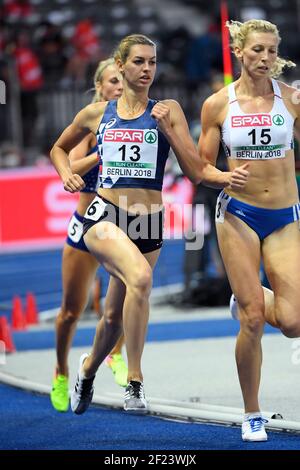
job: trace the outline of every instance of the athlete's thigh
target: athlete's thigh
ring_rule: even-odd
[[[95,258],[90,253],[77,249],[65,244],[63,252],[62,265],[63,295],[63,303],[64,307],[77,311],[83,309],[88,299],[89,291],[96,274],[99,264]]]
[[[300,316],[300,234],[298,222],[294,222],[271,234],[263,241],[262,251],[265,271],[275,296],[275,309],[277,314],[290,315],[296,315]]]
[[[251,297],[253,301],[254,296],[261,297],[262,291],[259,277],[260,261],[261,256],[260,249],[260,242],[259,238],[255,232],[241,220],[227,212],[223,223],[217,223],[216,227],[219,246],[227,274],[232,290],[240,303],[248,303]]]
[[[105,315],[122,316],[123,305],[126,293],[126,286],[121,280],[114,276],[110,276],[109,284],[105,300]],[[160,249],[143,255],[147,260],[151,267],[153,269],[159,256]]]
[[[125,285],[129,279],[131,279],[140,274],[143,270],[147,270],[148,264],[139,250],[136,246],[121,229],[111,222],[100,221],[89,229],[84,238],[84,240],[90,251],[112,276],[118,277]]]
[[[145,259],[147,260],[150,265],[152,269],[153,270],[159,257],[160,253],[161,250],[159,249],[148,253],[146,253],[144,255]]]

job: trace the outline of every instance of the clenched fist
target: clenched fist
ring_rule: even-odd
[[[85,184],[82,178],[77,174],[70,174],[64,179],[63,180],[63,185],[65,190],[72,193],[82,190],[85,186]]]
[[[250,174],[250,172],[246,169],[248,168],[250,163],[248,162],[236,168],[231,172],[230,171],[229,182],[229,188],[234,189],[239,189],[244,188],[249,178]]]
[[[153,107],[151,112],[151,116],[157,121],[159,129],[164,133],[167,133],[172,127],[170,117],[170,111],[169,107],[161,102],[157,102]]]

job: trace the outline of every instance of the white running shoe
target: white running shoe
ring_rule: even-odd
[[[85,360],[88,356],[86,353],[81,355],[79,362],[79,367],[77,375],[77,378],[74,391],[71,394],[71,407],[72,411],[76,414],[81,414],[85,412],[88,408],[92,400],[94,391],[93,383],[95,376],[87,379],[83,378],[81,374],[83,364]]]
[[[144,387],[142,382],[131,380],[128,384],[125,391],[124,410],[133,412],[138,413],[147,413],[147,402],[145,398]]]
[[[253,442],[266,441],[269,439],[265,430],[264,424],[268,422],[269,421],[260,416],[257,416],[252,418],[251,417],[246,420],[242,423],[242,437],[243,441],[249,441]]]
[[[234,295],[235,294],[232,294],[230,300],[230,310],[232,318],[239,321],[238,307],[238,303]],[[263,287],[264,290],[273,294],[273,291],[268,288],[264,286]]]
[[[232,294],[230,300],[230,312],[233,319],[238,320],[239,320],[238,311],[238,304],[236,298],[235,299],[234,294]]]

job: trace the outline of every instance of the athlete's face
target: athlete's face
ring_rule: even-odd
[[[153,82],[156,70],[156,51],[154,47],[149,45],[135,45],[131,47],[129,55],[125,63],[120,65],[120,67],[127,81],[133,85],[139,88],[149,88]]]
[[[122,80],[123,82],[122,76],[119,72],[116,65],[113,64],[106,67],[102,74],[101,81],[96,82],[96,89],[101,93],[103,100],[107,101],[116,99],[120,97],[122,93],[123,89]]]
[[[245,69],[252,75],[258,77],[268,76],[277,57],[278,39],[273,33],[255,32],[251,32],[247,38],[243,49],[235,48],[236,55],[242,62]]]

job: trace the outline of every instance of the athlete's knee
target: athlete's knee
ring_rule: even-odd
[[[152,286],[152,270],[146,261],[145,264],[137,266],[135,268],[131,274],[127,287],[128,291],[133,291],[136,296],[140,296],[145,297],[149,296]]]
[[[283,319],[278,321],[280,329],[285,336],[289,338],[293,338],[300,337],[300,320],[296,318],[295,319],[291,318],[292,319]]]
[[[119,311],[117,311],[115,307],[112,305],[108,305],[110,306],[105,305],[104,314],[104,320],[106,324],[113,325],[122,325],[122,309]]]
[[[265,322],[264,317],[259,315],[252,315],[241,321],[241,329],[245,331],[246,330],[249,334],[257,336],[257,335],[262,334]]]
[[[80,316],[81,312],[80,310],[67,308],[62,308],[58,316],[58,320],[62,321],[62,322],[71,324],[77,322]]]
[[[121,334],[121,332],[123,327],[122,324],[122,319],[121,315],[116,315],[112,314],[115,312],[111,312],[111,315],[109,312],[105,312],[104,317],[104,322],[105,328],[107,328],[114,331],[119,330]]]
[[[259,301],[260,300],[253,300],[242,306],[241,307],[240,314],[241,330],[247,330],[248,333],[257,335],[258,334],[262,334],[263,328],[265,323],[264,312],[264,304],[263,300]]]

